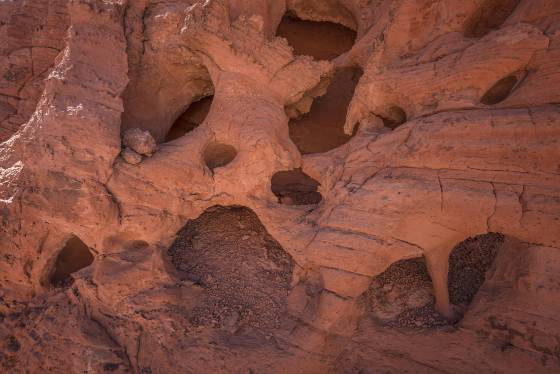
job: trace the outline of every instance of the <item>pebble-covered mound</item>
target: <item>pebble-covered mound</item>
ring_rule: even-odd
[[[369,312],[384,325],[401,328],[431,328],[450,324],[434,310],[434,300],[431,280],[427,270],[426,261],[422,258],[397,261],[383,273],[374,278],[365,296]],[[503,235],[490,233],[465,240],[454,248],[450,257],[449,282],[450,299],[452,303],[466,309],[484,282],[486,273],[490,268],[504,239]]]
[[[504,240],[504,236],[496,233],[490,233],[465,240],[454,248],[451,254],[449,262],[450,267],[449,272],[449,286],[450,300],[453,304],[467,306],[470,304],[477,292],[484,282],[486,273],[491,267]]]
[[[194,309],[191,321],[195,326],[205,325],[235,330],[241,326],[257,328],[262,331],[279,327],[286,308],[286,299],[290,285],[293,267],[293,260],[268,233],[255,214],[249,209],[242,207],[226,207],[218,206],[209,209],[198,218],[189,222],[180,233],[168,252],[175,267],[184,273],[191,280],[201,285],[205,290],[205,294],[199,305]]]

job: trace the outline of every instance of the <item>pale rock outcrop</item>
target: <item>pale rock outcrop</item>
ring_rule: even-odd
[[[138,128],[134,128],[125,131],[123,135],[123,145],[138,154],[147,156],[151,156],[155,151],[157,147],[155,140],[148,131],[144,131]]]
[[[121,153],[122,158],[128,163],[134,165],[138,164],[143,160],[142,155],[136,152],[130,148],[126,147]]]

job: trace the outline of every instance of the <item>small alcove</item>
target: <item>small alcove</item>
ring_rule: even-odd
[[[521,0],[485,0],[467,21],[465,27],[464,35],[469,38],[480,38],[488,34],[492,31],[499,28],[511,15],[515,11]]]
[[[318,192],[319,182],[307,175],[300,169],[294,169],[294,170],[278,172],[272,176],[271,185],[272,191],[278,198],[278,203],[286,205],[312,205],[320,203],[322,200],[322,195]]]
[[[495,105],[500,103],[506,100],[518,85],[520,80],[524,76],[521,74],[517,75],[513,74],[499,80],[491,87],[486,91],[480,100],[481,103],[485,105]]]
[[[295,55],[307,55],[312,57],[317,60],[331,60],[348,51],[352,48],[356,40],[357,35],[355,31],[349,28],[339,24],[331,22],[320,22],[303,20],[288,12],[283,18],[277,30],[277,36],[285,38],[293,49]]]
[[[94,257],[87,245],[81,241],[78,237],[72,235],[66,242],[64,246],[57,255],[52,272],[49,279],[51,285],[55,287],[62,287],[67,286],[73,283],[72,274],[92,264],[94,260]]]
[[[344,132],[347,111],[357,85],[362,75],[362,70],[358,68],[344,68],[336,71],[327,90],[326,94],[314,100],[309,112],[298,117],[290,120],[289,125],[290,137],[302,154],[306,154],[326,152],[336,148],[348,142],[356,134],[349,135]]]
[[[233,161],[237,155],[237,150],[231,145],[218,142],[212,142],[206,146],[203,152],[203,158],[206,165],[212,171],[217,168],[222,167],[227,165]]]
[[[172,141],[181,137],[197,128],[206,118],[210,110],[213,100],[213,96],[208,96],[192,103],[176,120],[171,127],[165,138],[165,142]]]
[[[433,328],[445,326],[459,322],[448,320],[436,312],[433,286],[425,259],[422,257],[397,261],[384,272],[375,277],[365,295],[366,304],[371,316],[381,324],[392,328]],[[491,269],[498,252],[504,241],[504,236],[495,232],[469,238],[455,246],[450,255],[449,260],[448,285],[450,302],[465,313],[486,279],[487,272]]]

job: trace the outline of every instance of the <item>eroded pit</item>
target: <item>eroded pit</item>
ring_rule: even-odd
[[[295,169],[290,171],[281,171],[273,175],[271,182],[271,186],[272,192],[277,196],[279,204],[290,205],[312,205],[320,203],[322,200],[322,195],[318,192],[319,182],[307,175],[300,169]]]
[[[208,96],[192,103],[185,112],[181,114],[173,124],[165,138],[165,143],[179,138],[192,131],[200,125],[206,118],[210,110],[213,100],[213,96]]]
[[[336,148],[348,142],[352,137],[344,132],[344,128],[348,107],[352,99],[356,87],[362,75],[362,70],[358,68],[344,68],[336,71],[325,95],[315,99],[309,112],[291,120],[289,124],[290,137],[302,154],[306,154],[326,152]]]
[[[479,38],[484,36],[494,30],[499,28],[509,17],[515,10],[521,1],[519,0],[485,0],[470,18],[466,24],[464,35],[470,38]]]
[[[511,75],[501,79],[497,82],[484,94],[480,100],[482,104],[487,105],[495,105],[507,99],[510,95],[518,83],[518,77],[515,75]]]
[[[203,154],[203,158],[206,165],[212,171],[217,168],[222,167],[227,165],[233,161],[237,155],[237,150],[233,146],[226,144],[218,142],[212,142],[205,147]]]
[[[367,308],[371,316],[385,326],[397,328],[431,328],[449,325],[449,321],[436,312],[432,284],[424,258],[397,261],[383,273],[374,278],[365,296]],[[465,240],[454,248],[449,259],[449,274],[448,281],[450,302],[458,307],[465,312],[484,282],[487,272],[491,267],[504,238],[502,234],[490,233]]]
[[[357,36],[355,31],[342,25],[330,22],[319,22],[302,20],[288,13],[283,18],[277,30],[277,36],[285,38],[293,49],[295,55],[305,55],[310,56],[317,60],[331,60],[350,50],[354,44]]]
[[[248,208],[237,206],[230,207],[216,206],[207,210],[198,218],[190,221],[179,233],[177,238],[168,251],[172,264],[190,280],[201,285],[205,290],[203,298],[194,310],[190,320],[196,326],[211,326],[236,330],[244,326],[259,329],[263,331],[279,328],[286,312],[286,301],[290,286],[294,264],[292,259],[266,230],[255,213]]]
[[[72,274],[92,264],[94,259],[93,255],[85,243],[83,243],[77,236],[72,236],[66,243],[57,256],[52,273],[50,277],[50,284],[55,287],[64,287],[72,284],[73,282]]]
[[[405,111],[401,108],[397,106],[392,106],[388,111],[385,116],[381,117],[385,126],[393,130],[397,128],[403,124],[407,121],[407,116]]]

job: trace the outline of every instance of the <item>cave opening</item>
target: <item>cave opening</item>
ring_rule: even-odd
[[[407,115],[405,111],[400,107],[396,106],[392,106],[385,115],[381,117],[385,126],[393,130],[397,128],[403,124],[407,121]]]
[[[165,138],[165,142],[172,141],[181,137],[197,128],[206,118],[210,110],[214,97],[212,95],[203,98],[192,103],[189,106],[175,121],[169,130]]]
[[[357,85],[363,73],[360,68],[343,68],[336,70],[325,95],[315,99],[310,108],[309,112],[291,119],[289,123],[289,131],[290,137],[302,154],[322,153],[336,148],[348,142],[356,134],[349,135],[344,132],[347,110],[352,99]]]
[[[92,264],[94,260],[94,257],[87,245],[81,241],[78,237],[72,236],[65,244],[58,254],[56,258],[53,271],[50,277],[50,284],[55,287],[63,287],[73,284],[73,279],[72,274]]]
[[[510,75],[497,81],[491,88],[487,90],[480,100],[481,103],[485,105],[495,105],[507,99],[518,84],[518,77],[514,75]]]
[[[492,31],[499,28],[511,15],[515,11],[521,0],[486,0],[473,14],[466,23],[464,35],[470,38],[480,38],[488,34]]]
[[[277,32],[277,36],[285,38],[293,49],[295,55],[305,55],[310,56],[317,60],[331,60],[350,50],[356,41],[357,33],[353,30],[345,26],[336,23],[325,21],[320,22],[303,20],[288,12],[283,18],[278,27]]]
[[[278,203],[286,205],[314,205],[320,203],[322,200],[322,196],[318,190],[320,183],[306,174],[300,169],[295,169],[288,171],[281,171],[274,174],[271,181],[271,187],[272,191],[278,199]]]
[[[212,142],[206,146],[203,152],[203,158],[206,165],[212,171],[217,168],[222,167],[227,165],[233,161],[237,155],[237,150],[231,145],[218,142]]]
[[[365,295],[366,305],[371,316],[385,326],[396,328],[405,328],[420,329],[441,327],[459,322],[459,320],[449,321],[436,312],[433,286],[425,259],[421,257],[399,261],[393,264],[384,272],[375,277]],[[451,252],[449,259],[448,286],[450,302],[464,313],[485,281],[487,272],[491,269],[500,247],[504,241],[504,236],[497,233],[490,233],[469,238],[455,246]]]
[[[204,295],[190,317],[190,322],[196,326],[210,326],[222,328],[234,332],[244,326],[256,328],[261,332],[279,328],[286,313],[287,301],[294,265],[293,259],[268,232],[257,216],[251,209],[241,206],[215,206],[208,209],[197,218],[189,221],[179,232],[175,241],[167,251],[172,264],[184,278],[201,286],[204,290]]]

